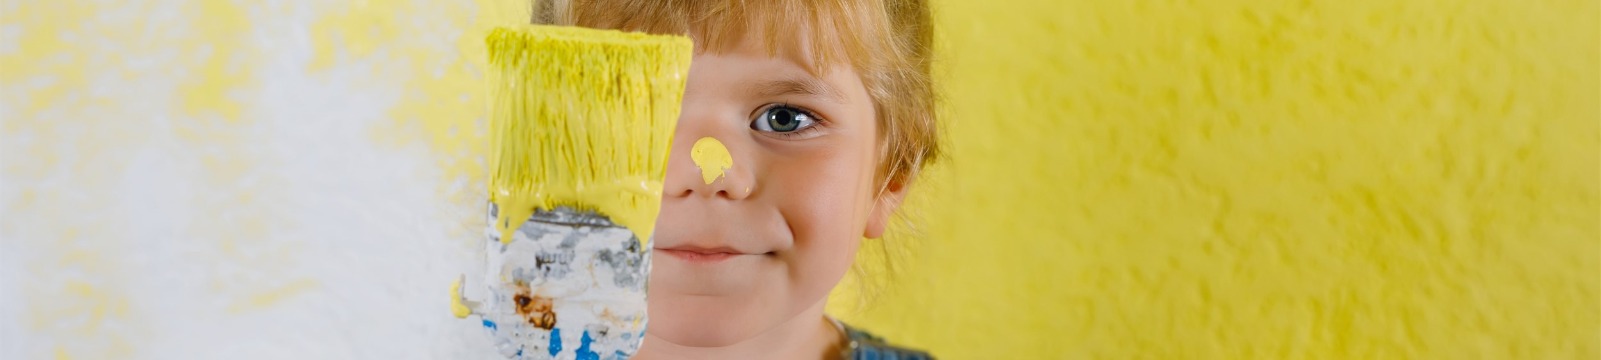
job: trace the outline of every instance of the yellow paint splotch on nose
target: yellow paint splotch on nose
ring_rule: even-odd
[[[693,161],[700,170],[703,180],[707,184],[711,184],[718,178],[723,176],[725,171],[733,166],[733,160],[727,148],[717,139],[710,137],[703,137],[696,141],[691,150],[691,157]]]

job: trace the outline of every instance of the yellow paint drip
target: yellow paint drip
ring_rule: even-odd
[[[465,318],[471,314],[471,309],[462,302],[461,290],[463,279],[459,277],[450,285],[450,304],[452,315],[458,318]]]
[[[570,27],[526,25],[493,29],[487,39],[491,88],[491,153],[490,197],[501,212],[496,226],[503,242],[511,242],[513,231],[537,209],[552,210],[561,205],[596,212],[631,230],[643,245],[651,237],[660,206],[661,183],[681,103],[693,47],[689,38]]]
[[[710,137],[703,137],[694,144],[691,150],[691,158],[701,171],[703,181],[707,184],[711,184],[718,178],[724,176],[725,171],[733,166],[733,160],[727,148],[717,139]]]

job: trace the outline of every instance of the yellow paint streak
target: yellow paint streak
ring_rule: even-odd
[[[128,279],[124,274],[126,268],[122,258],[108,255],[106,246],[115,244],[101,239],[112,235],[99,226],[81,230],[74,228],[62,229],[58,239],[37,248],[51,254],[47,256],[29,260],[28,271],[35,285],[26,287],[19,293],[27,307],[24,318],[7,320],[27,324],[29,333],[37,335],[42,348],[49,348],[52,342],[58,353],[68,353],[91,358],[128,357],[132,350],[126,331],[139,330],[137,315],[123,286]],[[84,214],[80,208],[65,209],[46,206],[38,210],[56,214],[69,211],[76,215]],[[117,220],[96,222],[103,227],[122,226]]]
[[[338,55],[342,53],[357,58],[371,55],[382,42],[377,39],[378,35],[395,31],[384,27],[392,24],[391,20],[377,12],[353,12],[324,16],[311,25],[311,32],[324,35],[313,38],[313,46],[316,51],[308,66],[309,71],[321,71],[329,69],[338,63]],[[351,24],[367,24],[373,27],[365,29],[359,28],[350,29]]]
[[[319,282],[313,279],[306,278],[293,281],[280,287],[252,295],[241,301],[235,302],[228,307],[227,311],[232,314],[236,314],[244,312],[269,308],[289,298],[315,289],[320,286]]]
[[[243,8],[231,1],[198,1],[198,14],[192,17],[195,36],[201,36],[200,41],[189,45],[185,55],[205,60],[198,66],[191,68],[190,80],[178,89],[182,95],[181,108],[189,115],[198,115],[209,112],[214,113],[229,121],[242,121],[242,108],[239,102],[228,97],[231,90],[245,87],[252,83],[251,69],[255,69],[254,62],[247,62],[255,57],[248,44],[240,39],[251,30],[251,17]]]
[[[463,277],[459,277],[453,281],[450,287],[450,306],[452,315],[458,318],[465,318],[472,313],[472,309],[467,306],[463,303],[461,287],[462,287]]]
[[[733,159],[726,147],[717,139],[710,137],[703,137],[694,143],[691,150],[691,157],[694,163],[700,170],[705,184],[711,184],[718,178],[724,176],[725,171],[733,167]]]
[[[649,240],[659,211],[662,179],[681,103],[692,49],[689,38],[589,29],[530,25],[497,29],[487,39],[490,57],[490,86],[494,99],[491,117],[492,140],[490,197],[500,210],[498,227],[503,242],[511,242],[513,232],[537,209],[552,210],[561,205],[596,212],[633,231],[642,245]]]
[[[454,206],[440,209],[438,216],[460,221],[454,237],[465,243],[477,241],[472,230],[484,227],[484,217],[467,214],[481,214],[487,198],[489,143],[487,114],[489,99],[484,84],[488,61],[484,38],[494,27],[527,23],[530,6],[529,0],[477,0],[467,1],[409,3],[399,6],[352,7],[349,11],[336,13],[337,21],[319,21],[323,26],[314,28],[316,37],[340,40],[319,45],[311,66],[314,70],[326,65],[320,62],[333,61],[344,66],[363,49],[385,50],[383,63],[401,67],[397,72],[405,77],[401,101],[388,112],[393,121],[373,127],[371,133],[376,140],[402,148],[423,144],[429,149],[441,173],[440,190]],[[390,26],[383,23],[389,19],[424,19],[433,26]],[[455,35],[442,37],[436,28],[452,29]],[[340,50],[343,45],[359,51]],[[451,48],[455,50],[440,52],[438,48]]]
[[[416,41],[402,41],[409,30],[414,30],[417,16],[427,15],[432,9],[418,7],[428,5],[415,2],[383,2],[358,1],[331,4],[337,8],[328,11],[328,15],[320,17],[311,24],[312,41],[315,52],[308,66],[309,71],[327,70],[338,64],[373,56],[379,49],[412,50]],[[399,57],[403,60],[412,61],[424,60],[411,55],[439,55],[435,54],[407,54]],[[403,53],[411,51],[395,51]]]
[[[89,63],[86,54],[81,53],[83,45],[71,40],[73,35],[100,30],[90,26],[95,14],[81,10],[94,5],[75,1],[53,1],[49,2],[24,2],[20,4],[6,4],[10,11],[0,11],[0,23],[18,26],[19,36],[14,45],[16,49],[0,53],[0,84],[7,85],[7,99],[18,94],[14,89],[22,89],[28,100],[19,118],[6,119],[7,131],[22,125],[39,125],[32,122],[45,120],[32,115],[50,108],[72,102],[69,96],[86,87]],[[35,84],[23,83],[27,80],[38,80]]]

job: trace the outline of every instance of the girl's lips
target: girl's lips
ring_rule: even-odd
[[[736,256],[745,254],[725,252],[704,252],[696,250],[666,249],[657,249],[667,254],[689,262],[700,263],[711,263],[720,262]]]
[[[739,256],[751,255],[728,247],[710,248],[686,247],[676,247],[672,248],[659,248],[657,250],[685,261],[699,263],[714,263],[724,261]]]

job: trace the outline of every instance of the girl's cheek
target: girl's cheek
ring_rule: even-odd
[[[869,179],[871,174],[862,172],[853,159],[839,158],[828,161],[815,157],[810,159],[795,161],[786,169],[772,172],[773,176],[766,186],[769,190],[785,192],[785,213],[800,219],[792,219],[792,226],[801,223],[807,224],[808,233],[821,235],[831,238],[850,237],[853,229],[864,224],[866,209],[862,206],[869,201],[860,198],[866,196],[864,177]]]

